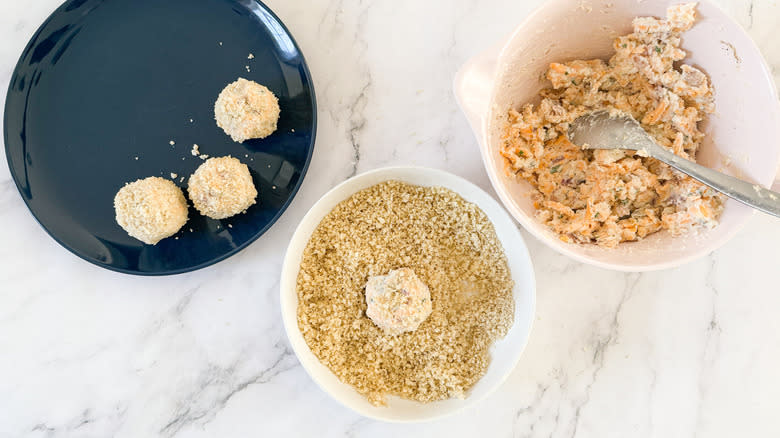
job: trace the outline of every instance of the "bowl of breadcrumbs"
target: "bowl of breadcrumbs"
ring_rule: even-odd
[[[339,402],[365,416],[385,421],[406,422],[431,420],[460,410],[484,397],[497,388],[515,367],[530,334],[535,308],[535,279],[528,251],[515,223],[494,199],[472,183],[444,171],[414,167],[394,167],[370,171],[343,182],[321,198],[303,218],[288,247],[281,276],[281,305],[284,324],[293,349],[303,366],[317,384]]]

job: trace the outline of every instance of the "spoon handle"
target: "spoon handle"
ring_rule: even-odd
[[[774,216],[780,217],[780,193],[766,189],[703,166],[679,156],[657,145],[647,150],[651,156],[661,161],[728,196],[744,204]]]

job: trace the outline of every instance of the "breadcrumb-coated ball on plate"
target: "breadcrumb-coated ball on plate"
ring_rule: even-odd
[[[214,109],[216,124],[236,142],[243,142],[248,139],[257,138],[265,138],[276,130],[280,112],[277,96],[266,87],[253,81],[239,78],[223,89],[216,100]]]
[[[188,181],[188,194],[196,209],[202,214],[214,219],[223,219],[243,212],[256,202],[257,192],[250,173],[248,167],[237,159],[229,156],[207,159],[190,177]]]
[[[188,209],[186,200],[180,188],[169,180],[158,177],[148,177],[125,185],[115,194],[114,203],[117,223],[131,236],[147,244],[154,245],[161,240],[174,234],[188,221]]]

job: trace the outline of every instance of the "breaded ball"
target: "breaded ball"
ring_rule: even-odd
[[[175,234],[188,220],[188,209],[187,202],[180,188],[171,181],[160,177],[148,177],[125,185],[115,194],[114,205],[117,223],[131,236],[147,244],[154,245],[161,240]]]
[[[227,156],[216,158],[210,158],[200,165],[188,180],[188,193],[196,209],[202,214],[214,219],[223,219],[241,213],[254,204],[258,193],[253,183],[248,167],[235,158]]]
[[[253,81],[240,78],[225,87],[218,96],[214,108],[216,124],[237,143],[253,138],[265,138],[276,130],[280,112],[278,100],[274,94],[266,87]]]
[[[429,288],[420,280],[411,268],[401,268],[390,271],[387,276],[378,276],[370,277],[366,285],[365,292],[367,306],[366,315],[380,328],[387,334],[395,335],[416,330],[419,326],[432,312],[432,305]]]

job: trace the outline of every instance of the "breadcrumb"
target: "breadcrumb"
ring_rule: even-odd
[[[513,284],[504,251],[487,216],[477,207],[450,190],[415,186],[395,181],[389,181],[362,190],[339,204],[325,216],[313,233],[304,251],[297,280],[298,325],[305,340],[316,357],[344,382],[351,385],[375,405],[384,404],[387,394],[424,402],[466,396],[467,391],[485,374],[490,361],[489,349],[494,341],[506,335],[512,324],[514,311]],[[433,311],[414,331],[395,335],[387,334],[366,316],[367,305],[364,289],[368,279],[402,267],[411,268],[429,288]]]

